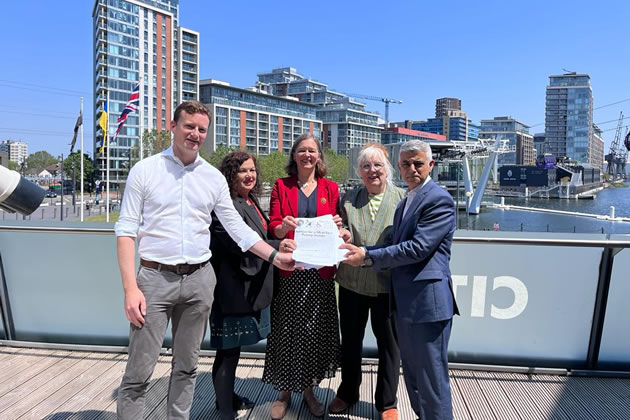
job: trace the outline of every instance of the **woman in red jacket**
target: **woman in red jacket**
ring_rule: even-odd
[[[290,403],[291,392],[301,392],[310,411],[317,418],[325,413],[324,407],[312,391],[325,378],[334,377],[340,358],[340,345],[337,308],[334,282],[335,266],[289,272],[280,271],[271,311],[272,333],[268,336],[263,381],[271,384],[280,391],[279,399],[272,404],[270,414],[273,419],[283,418]],[[337,214],[339,192],[337,184],[325,179],[326,168],[321,148],[312,133],[302,135],[294,142],[286,170],[289,176],[275,181],[271,197],[269,230],[278,239],[293,238],[297,218],[321,216],[331,214],[337,224],[341,227],[341,219]]]

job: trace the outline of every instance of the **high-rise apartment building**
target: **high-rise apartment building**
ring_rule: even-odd
[[[572,72],[561,75],[550,75],[550,82],[546,89],[545,138],[545,152],[550,153],[557,158],[566,157],[581,164],[587,164],[593,162],[590,155],[593,130],[593,98],[589,75]]]
[[[379,125],[379,114],[365,110],[365,104],[358,102],[344,94],[330,90],[327,84],[304,77],[291,67],[273,69],[270,73],[258,73],[258,88],[277,96],[288,96],[296,98],[301,102],[317,105],[317,118],[323,122],[322,139],[324,147],[330,148],[339,154],[347,156],[352,148],[359,147],[368,142],[379,142],[381,129]]]
[[[28,145],[23,142],[12,140],[5,140],[0,143],[0,151],[6,152],[8,156],[8,160],[18,163],[20,165],[25,162],[28,155]]]
[[[316,118],[317,105],[301,102],[293,97],[279,97],[258,89],[244,89],[230,86],[230,83],[209,79],[200,81],[200,99],[212,112],[214,119],[203,147],[209,152],[213,152],[220,145],[242,149],[262,156],[278,151],[288,154],[295,140],[304,132],[312,132],[315,138],[321,139],[322,122]]]
[[[108,114],[109,118],[108,135],[112,137],[118,125],[116,120],[125,106],[135,85],[140,81],[139,104],[138,111],[129,115],[120,133],[110,147],[110,179],[115,181],[122,178],[124,166],[128,160],[130,151],[138,142],[143,130],[168,130],[174,109],[181,101],[197,99],[199,87],[199,33],[179,26],[179,0],[96,0],[93,9],[94,69],[94,122],[95,126],[94,151],[95,162],[101,179],[105,178],[105,153],[101,154],[96,145],[103,133],[98,124],[105,99],[109,92]]]
[[[536,133],[533,138],[534,146],[536,150],[537,155],[540,155],[546,153],[544,148],[545,138],[545,134],[543,133]]]
[[[597,125],[593,124],[592,128],[593,132],[592,140],[589,145],[589,162],[590,166],[603,170],[604,160],[604,141],[602,136],[603,132]]]
[[[445,97],[447,98],[440,98],[436,100],[435,111],[435,118],[440,118],[446,115],[448,111],[461,111],[461,100],[457,98],[451,98]]]
[[[467,117],[466,113],[462,111],[452,110],[447,110],[440,118],[430,118],[425,121],[417,121],[412,124],[412,129],[427,132],[444,135],[448,140],[457,141],[474,141],[478,139],[480,127],[472,123]]]
[[[533,135],[529,134],[529,127],[521,122],[510,117],[503,116],[488,120],[481,120],[481,129],[479,134],[480,138],[507,140],[507,144],[510,152],[499,154],[497,161],[499,165],[535,165],[536,153],[534,146]]]

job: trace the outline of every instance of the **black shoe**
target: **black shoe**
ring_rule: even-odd
[[[233,397],[233,411],[244,410],[250,409],[254,407],[255,403],[247,398],[248,397],[240,396],[234,392]],[[219,408],[218,401],[215,400],[215,406],[218,411]]]
[[[234,394],[233,401],[233,408],[235,411],[242,410],[247,410],[253,408],[255,405],[255,403],[246,397],[242,396],[237,395],[239,394]]]

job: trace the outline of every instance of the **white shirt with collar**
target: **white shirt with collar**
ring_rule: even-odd
[[[194,162],[185,166],[174,154],[171,148],[138,162],[129,172],[119,219],[115,226],[116,236],[127,236],[137,238],[139,256],[143,259],[171,265],[186,263],[192,264],[206,261],[212,256],[209,248],[211,215],[213,210],[226,230],[244,252],[261,239],[259,235],[248,227],[234,208],[226,180],[220,171],[198,156]]]
[[[405,217],[406,213],[410,206],[413,201],[422,188],[431,180],[431,176],[427,176],[427,177],[423,183],[408,191],[406,197],[406,201],[401,220]]]

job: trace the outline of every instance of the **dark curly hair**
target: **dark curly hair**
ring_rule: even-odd
[[[256,197],[260,194],[262,181],[261,180],[261,171],[255,155],[242,151],[234,151],[227,155],[222,161],[219,169],[226,178],[229,188],[231,197],[234,198],[238,196],[237,177],[238,172],[242,164],[247,160],[252,159],[254,163],[257,176],[255,185],[249,193],[255,197]]]
[[[315,173],[316,177],[321,178],[325,177],[327,173],[327,167],[325,161],[323,152],[319,141],[315,139],[312,133],[308,132],[301,135],[296,139],[292,147],[289,157],[289,161],[285,168],[286,173],[290,176],[296,176],[298,172],[297,167],[295,156],[297,150],[299,146],[303,141],[311,139],[317,144],[317,148],[319,156],[319,159],[316,165],[315,169]]]

